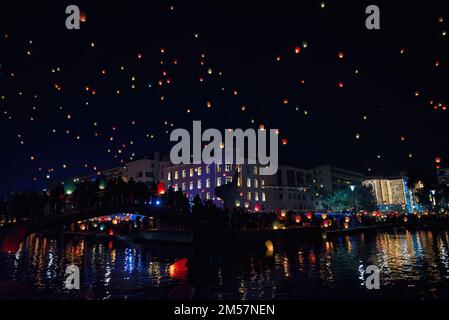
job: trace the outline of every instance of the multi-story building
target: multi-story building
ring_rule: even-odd
[[[257,211],[264,209],[267,199],[267,195],[264,187],[266,183],[266,176],[259,175],[259,165],[247,164],[233,165],[235,164],[214,164],[208,165],[204,164],[185,164],[166,167],[163,171],[163,177],[167,187],[173,187],[175,191],[181,190],[191,199],[198,194],[204,200],[210,200],[219,207],[223,207],[223,201],[215,195],[215,188],[233,182],[236,170],[238,170],[237,193],[235,202],[235,206]]]
[[[163,172],[164,168],[170,165],[170,162],[164,159],[162,159],[159,152],[155,152],[153,153],[144,155],[138,158],[131,160],[125,164],[124,169],[124,174],[127,180],[132,179],[137,182],[142,182],[148,185],[152,184],[163,180]]]
[[[438,180],[439,184],[440,184],[444,185],[449,186],[449,168],[440,168],[442,169],[438,169]]]
[[[410,213],[417,209],[417,205],[414,193],[408,186],[406,177],[398,177],[394,178],[371,178],[363,181],[363,185],[370,188],[373,192],[377,206],[378,206],[379,210],[387,210],[395,208],[400,208]]]
[[[313,189],[313,175],[311,171],[293,167],[280,165],[277,174],[266,177],[266,182],[264,188],[266,192],[267,201],[265,206],[266,210],[275,210],[279,209],[294,210],[313,210],[317,205]]]

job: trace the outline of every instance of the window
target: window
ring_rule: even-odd
[[[251,192],[248,192],[247,195],[247,200],[250,201],[251,201]]]
[[[217,178],[217,185],[218,187],[221,186],[221,178]]]
[[[234,179],[230,176],[226,177],[226,184],[231,183],[232,183],[232,179]]]
[[[148,177],[152,177],[151,172],[145,172],[145,177],[150,178]]]
[[[207,193],[206,194],[206,199],[209,200],[211,199],[211,196],[209,192]]]
[[[254,166],[253,171],[254,175],[257,175],[258,174],[258,170],[257,166]]]
[[[179,177],[179,172],[177,171],[175,171],[174,178],[176,181]]]
[[[197,170],[198,177],[199,176],[203,175],[202,174],[202,167],[198,167]]]
[[[217,164],[217,172],[221,172],[221,165],[219,164]]]
[[[251,186],[251,179],[249,178],[247,178],[247,187],[250,188]]]
[[[186,189],[186,183],[183,182],[182,185],[182,191],[185,191]]]
[[[279,200],[283,200],[283,193],[280,193],[279,196]]]
[[[171,172],[168,172],[167,179],[169,181],[171,181]]]
[[[291,200],[291,194],[288,194],[288,199]]]
[[[174,187],[174,191],[177,192],[178,190],[178,184],[175,184]]]
[[[260,180],[260,184],[261,186],[265,186],[265,181],[264,180]]]
[[[190,181],[189,190],[193,190],[193,181]]]
[[[211,182],[210,178],[209,180],[208,178],[206,181],[206,188],[210,188]]]
[[[261,197],[262,195],[262,201],[265,202],[266,200],[266,195],[263,191]]]
[[[201,180],[198,180],[197,183],[197,189],[201,189],[202,185]]]
[[[259,201],[259,196],[258,192],[255,192],[254,197],[255,201]]]
[[[237,186],[240,187],[241,187],[241,179],[242,178],[238,177],[237,182]]]
[[[186,178],[186,170],[182,170],[182,178]]]
[[[143,177],[143,172],[138,172],[136,177],[139,178]]]
[[[210,174],[210,165],[207,165],[206,168],[206,174]]]
[[[230,164],[226,164],[225,167],[225,171],[228,172],[232,171],[232,165]]]
[[[258,180],[256,179],[254,179],[254,188],[258,188]]]
[[[193,168],[190,168],[189,176],[192,177],[193,177],[193,175],[194,171]]]

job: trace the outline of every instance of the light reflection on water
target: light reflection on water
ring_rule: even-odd
[[[320,298],[375,298],[424,298],[447,297],[449,285],[449,259],[448,254],[449,232],[414,231],[398,233],[382,233],[375,235],[357,235],[338,238],[318,244],[283,244],[275,243],[274,256],[267,256],[264,248],[245,250],[236,248],[227,252],[213,252],[201,256],[195,255],[189,246],[155,245],[90,240],[79,238],[50,238],[34,235],[28,237],[16,254],[0,256],[0,279],[12,279],[26,283],[44,294],[54,298],[113,299],[161,299],[170,297],[173,291],[182,288],[183,298],[190,294],[199,299],[297,299]],[[70,292],[64,289],[65,269],[70,262],[81,268],[81,290]],[[364,282],[364,270],[370,265],[377,265],[381,271],[381,290],[377,292],[367,291]],[[188,279],[170,278],[169,267],[174,261],[184,257],[190,258]]]

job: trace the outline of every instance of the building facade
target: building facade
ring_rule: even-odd
[[[380,211],[401,209],[410,213],[411,213],[418,208],[413,190],[408,186],[406,177],[398,177],[396,178],[373,178],[363,181],[363,185],[371,189],[375,197],[376,203]]]
[[[259,211],[264,209],[267,201],[267,195],[264,187],[266,183],[266,176],[259,175],[259,170],[260,166],[249,164],[233,165],[235,164],[213,164],[209,165],[203,164],[188,164],[166,167],[163,171],[163,177],[167,187],[171,187],[176,191],[183,191],[192,200],[197,194],[204,200],[210,200],[219,207],[223,207],[223,201],[215,195],[215,188],[233,182],[236,170],[238,170],[237,193],[235,204],[236,207],[243,207],[249,210]]]
[[[148,186],[159,181],[163,181],[163,171],[166,167],[170,165],[170,162],[161,158],[160,152],[155,152],[132,160],[126,163],[124,167],[124,175],[128,181],[132,179],[136,182],[142,182],[148,185]]]
[[[316,206],[316,199],[313,190],[313,175],[311,171],[293,167],[280,165],[277,174],[266,177],[266,182],[264,188],[267,198],[266,209],[271,211],[274,210],[284,209],[289,210],[313,210]]]

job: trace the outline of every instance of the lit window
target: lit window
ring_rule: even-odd
[[[202,185],[201,180],[198,180],[197,183],[197,189],[201,189]]]
[[[189,189],[192,190],[193,190],[193,181],[190,181]]]
[[[182,170],[182,178],[186,178],[186,170]]]
[[[217,178],[217,185],[218,187],[221,186],[221,178]]]
[[[265,186],[265,181],[264,180],[260,180],[260,184],[261,186]]]
[[[226,178],[226,185],[228,183],[232,183],[233,178],[229,176],[227,177]]]
[[[221,172],[221,165],[219,164],[217,164],[217,172]]]
[[[174,178],[176,181],[179,177],[179,172],[177,171],[175,171]]]
[[[254,197],[255,201],[259,201],[259,196],[258,192],[255,192]]]
[[[193,177],[194,172],[193,168],[190,168],[189,176],[192,177]]]
[[[257,175],[258,174],[258,170],[257,166],[254,166],[253,171],[254,175]]]
[[[251,186],[251,179],[249,178],[247,178],[247,187],[250,188]]]
[[[247,195],[247,200],[250,201],[251,201],[251,192],[248,192]]]
[[[265,202],[266,200],[266,196],[264,192],[262,194],[262,201]]]
[[[207,165],[206,168],[206,174],[210,174],[210,165]]]
[[[256,179],[254,179],[254,188],[258,188],[258,180]]]
[[[209,200],[211,199],[211,196],[209,192],[207,193],[206,194],[206,199]]]
[[[202,174],[202,169],[203,168],[199,167],[198,166],[197,171],[198,176],[201,176]]]
[[[171,181],[171,172],[168,172],[167,180],[170,181]]]
[[[225,171],[228,172],[232,171],[232,165],[230,164],[226,164],[225,167]]]
[[[240,187],[241,185],[241,179],[242,178],[238,177],[237,182],[237,186]]]
[[[186,183],[182,183],[182,191],[185,191],[186,189]]]

